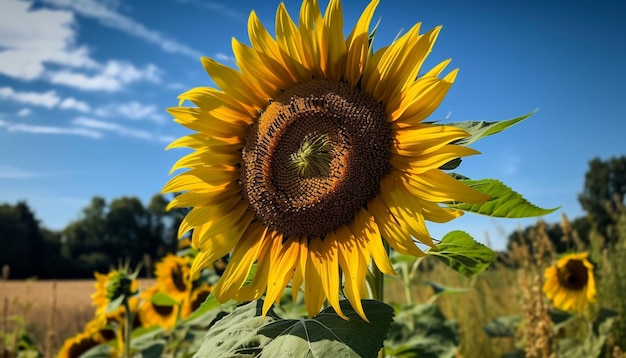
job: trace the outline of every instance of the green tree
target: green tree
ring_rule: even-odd
[[[6,204],[0,205],[0,266],[9,265],[10,269],[10,276],[14,278],[23,278],[33,276],[46,276],[44,269],[47,268],[48,257],[52,254],[50,251],[54,249],[45,239],[38,220],[36,219],[35,215],[26,202],[21,201],[14,205]],[[54,237],[48,233],[47,237]]]
[[[595,158],[589,162],[589,168],[585,175],[585,181],[583,191],[578,198],[581,205],[587,213],[590,220],[598,232],[604,236],[610,243],[614,241],[611,234],[608,232],[608,228],[616,223],[614,217],[611,213],[616,211],[619,204],[623,204],[626,191],[626,156],[614,157],[604,161],[599,158]]]

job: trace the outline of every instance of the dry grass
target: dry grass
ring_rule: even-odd
[[[45,357],[52,357],[59,350],[65,339],[83,330],[86,323],[94,317],[94,309],[91,303],[91,295],[94,291],[95,280],[72,280],[50,281],[25,280],[15,281],[0,281],[0,332],[11,332],[15,330],[17,324],[9,317],[16,316],[23,318],[26,323],[26,332],[37,344],[40,352],[45,352]],[[146,287],[151,282],[143,281],[140,285]]]

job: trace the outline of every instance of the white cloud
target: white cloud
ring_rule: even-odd
[[[35,134],[44,134],[67,135],[74,135],[98,139],[102,137],[102,133],[85,128],[67,127],[46,126],[22,124],[21,123],[15,124],[0,120],[0,128],[4,128],[7,132],[21,132]]]
[[[42,76],[45,70],[44,62],[48,62],[71,67],[88,68],[93,68],[97,66],[96,62],[90,58],[88,49],[83,46],[79,47],[75,46],[76,37],[74,15],[68,11],[41,9],[30,11],[31,3],[26,1],[3,0],[0,16],[0,73],[12,77],[27,80],[31,80]]]
[[[13,88],[9,87],[0,87],[0,98],[4,99],[13,100],[22,103],[51,108],[55,107],[59,102],[60,98],[55,91],[51,90],[43,93],[30,91],[26,92],[21,92],[13,90]]]
[[[189,47],[168,38],[157,31],[146,28],[143,24],[137,22],[131,18],[117,12],[111,6],[92,0],[84,0],[80,1],[72,0],[43,0],[47,3],[60,8],[70,9],[76,13],[86,17],[95,19],[103,25],[116,29],[125,33],[161,47],[161,49],[167,52],[183,54],[197,60],[202,56],[201,53]]]
[[[77,28],[74,14],[71,10],[77,11],[72,6],[70,10],[58,9],[54,10],[45,8],[31,9],[32,1],[2,0],[2,11],[0,11],[0,73],[13,78],[24,80],[44,79],[54,83],[85,90],[95,90],[116,91],[133,82],[141,81],[158,82],[160,69],[152,63],[140,68],[130,63],[111,59],[102,64],[92,58],[86,46],[76,46]],[[84,4],[97,3],[90,1],[77,2],[75,4],[78,8]],[[49,64],[57,65],[54,69],[50,69]]]
[[[151,120],[158,123],[163,123],[167,118],[164,114],[164,109],[153,104],[143,104],[135,101],[124,103],[114,103],[99,107],[95,109],[94,114],[99,117],[121,117],[134,120]]]
[[[160,70],[156,66],[151,64],[142,69],[136,67],[130,63],[113,60],[106,63],[104,67],[96,73],[91,75],[86,73],[69,70],[63,70],[50,72],[48,76],[49,80],[54,84],[59,84],[90,91],[116,91],[120,90],[126,85],[141,80],[156,83],[160,81],[159,74]]]
[[[84,113],[90,111],[90,107],[86,102],[78,100],[72,97],[68,97],[62,100],[53,89],[46,92],[22,91],[17,91],[10,87],[0,87],[0,99],[15,101],[15,102],[32,105],[45,107],[49,109],[53,108],[66,109],[73,109]],[[18,112],[18,116],[27,116],[33,112],[28,108],[23,108]]]
[[[21,117],[25,117],[30,115],[32,112],[33,111],[29,108],[22,108],[17,112],[17,116]]]
[[[63,100],[59,105],[60,110],[61,109],[73,109],[84,113],[89,112],[91,108],[90,107],[86,102],[78,100],[72,97],[68,97]]]
[[[233,19],[231,20],[244,21],[247,19],[247,15],[240,12],[236,10],[215,2],[209,2],[197,0],[179,0],[180,3],[190,3],[198,7],[204,8],[210,10],[211,12],[215,12],[219,13],[224,16]]]
[[[40,173],[33,172],[10,166],[0,164],[0,179],[25,179],[34,178],[40,176]]]
[[[95,130],[100,130],[112,132],[120,135],[125,136],[149,140],[153,140],[156,138],[150,132],[142,130],[130,128],[119,124],[110,122],[92,119],[84,117],[78,117],[72,121],[72,124],[79,127],[84,128]]]

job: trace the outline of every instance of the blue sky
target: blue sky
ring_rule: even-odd
[[[164,108],[177,105],[176,95],[192,87],[213,85],[200,64],[200,56],[208,56],[229,64],[232,58],[231,37],[247,42],[247,16],[253,8],[272,33],[277,1],[230,1],[178,0],[146,1],[86,0],[0,1],[0,203],[26,200],[46,228],[60,229],[79,217],[82,208],[97,194],[109,200],[126,195],[139,197],[145,202],[162,188],[172,164],[185,152],[181,150],[163,151],[168,142],[189,132],[173,122]],[[448,1],[430,0],[405,2],[382,0],[374,18],[380,22],[374,46],[383,46],[421,20],[423,32],[439,24],[444,26],[427,65],[449,58],[461,70],[454,85],[432,119],[447,118],[451,121],[509,119],[540,108],[532,118],[500,134],[482,140],[473,146],[484,154],[465,159],[458,171],[472,178],[498,178],[539,206],[562,208],[544,219],[555,223],[563,212],[571,218],[584,215],[577,199],[590,158],[626,155],[624,140],[626,132],[626,4],[618,1]],[[519,225],[534,223],[537,219],[511,220],[467,215],[448,224],[430,226],[434,238],[454,229],[465,229],[478,240],[502,249],[507,235]],[[344,1],[344,33],[348,33],[367,2]],[[286,1],[287,10],[297,18],[300,2]]]

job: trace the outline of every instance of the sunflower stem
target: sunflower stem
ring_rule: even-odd
[[[128,297],[126,297],[123,302],[123,306],[125,311],[125,323],[123,327],[122,326],[123,332],[123,350],[124,348],[123,357],[126,358],[130,358],[130,354],[131,332],[133,319],[132,314],[129,303]]]

